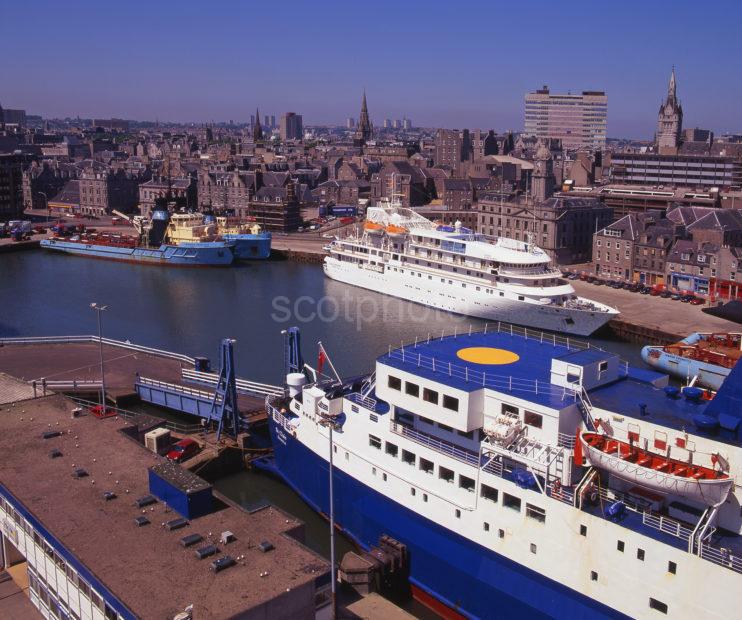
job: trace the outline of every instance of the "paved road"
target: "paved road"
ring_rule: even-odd
[[[695,306],[677,301],[635,293],[621,289],[614,289],[607,286],[598,286],[578,280],[571,281],[578,295],[598,301],[618,309],[622,313],[619,318],[631,323],[653,328],[667,332],[686,335],[696,331],[709,332],[742,332],[742,325],[711,316],[702,312],[703,306]]]

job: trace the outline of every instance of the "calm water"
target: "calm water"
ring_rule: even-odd
[[[238,376],[279,385],[282,380],[282,330],[294,324],[301,328],[304,356],[310,364],[316,359],[318,339],[322,341],[341,376],[371,371],[375,357],[395,345],[417,338],[482,328],[482,320],[457,317],[325,279],[320,266],[285,261],[249,264],[227,269],[178,269],[140,266],[50,254],[39,251],[0,256],[0,337],[42,335],[94,334],[97,329],[94,312],[88,306],[93,301],[110,306],[104,317],[104,336],[194,355],[206,355],[216,361],[220,338],[236,338],[235,352]],[[328,557],[329,551],[327,523],[313,513],[294,492],[266,475],[246,472],[218,481],[218,489],[248,508],[271,502],[307,522],[307,545]],[[635,364],[639,359],[639,346],[596,339],[591,342],[614,351]],[[339,540],[338,558],[351,547],[349,541]],[[409,609],[417,615],[428,616],[415,605]]]

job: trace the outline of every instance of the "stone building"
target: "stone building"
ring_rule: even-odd
[[[50,161],[34,162],[23,172],[23,201],[25,209],[45,209],[49,200],[61,190],[69,180],[78,178],[81,169],[76,165],[69,163],[60,163],[55,160]]]
[[[459,130],[457,129],[438,129],[435,134],[434,151],[434,164],[439,167],[447,167],[454,171],[457,175],[461,175],[465,168],[465,163],[471,161],[472,149],[470,133],[468,129]]]
[[[20,217],[23,213],[24,207],[23,184],[23,171],[33,160],[32,155],[13,153],[15,154],[0,154],[0,220],[6,220]]]
[[[353,180],[331,180],[321,184],[311,192],[317,203],[323,206],[331,204],[336,204],[357,205],[359,199],[370,197],[370,190],[371,186],[368,181],[352,179]]]
[[[476,202],[476,194],[471,179],[453,178],[444,178],[441,180],[442,194],[438,195],[444,206],[452,210],[471,209],[472,205]]]
[[[169,196],[175,200],[183,201],[187,209],[196,209],[198,205],[197,194],[197,181],[191,177],[168,179],[160,177],[155,177],[139,185],[139,209],[142,216],[149,218],[154,207],[157,199]]]
[[[489,191],[479,198],[478,232],[492,236],[503,237],[529,242],[542,248],[557,264],[570,264],[590,261],[591,257],[593,231],[607,226],[613,220],[613,211],[598,200],[564,195],[559,195],[537,204],[523,202],[505,201],[499,193]]]
[[[535,154],[534,161],[534,169],[532,175],[532,190],[534,202],[543,202],[553,194],[555,182],[553,167],[553,160],[550,150],[545,146],[543,142],[540,142]]]
[[[265,230],[277,232],[289,232],[297,229],[300,222],[300,206],[297,194],[297,187],[294,181],[289,181],[284,187],[272,187],[264,186],[258,189],[254,196],[250,197],[248,209],[236,209],[234,214],[242,219],[253,216]]]
[[[96,161],[91,161],[83,170],[79,178],[80,184],[80,209],[83,214],[99,216],[110,213],[114,210],[130,213],[136,210],[139,199],[139,184],[149,179],[149,172],[127,170],[120,167],[114,168]]]
[[[424,170],[413,166],[405,160],[385,163],[379,172],[375,173],[371,176],[371,199],[376,202],[386,198],[391,201],[397,199],[406,207],[423,205],[429,202],[435,189],[433,177],[426,174]]]

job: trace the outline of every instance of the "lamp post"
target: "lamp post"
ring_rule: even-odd
[[[337,618],[336,568],[335,549],[335,530],[334,507],[333,459],[333,430],[335,423],[333,419],[329,416],[321,416],[320,424],[329,429],[329,509],[330,531],[330,552],[331,574],[331,595],[332,617],[333,620]]]
[[[105,414],[106,410],[105,378],[104,369],[103,345],[102,340],[102,312],[106,310],[107,306],[98,304],[94,302],[89,305],[90,307],[97,312],[98,333],[99,343],[100,370],[101,378],[101,398],[102,414]]]

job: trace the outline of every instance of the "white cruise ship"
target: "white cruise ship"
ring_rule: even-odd
[[[626,618],[729,619],[739,617],[739,588],[742,583],[742,523],[739,480],[742,475],[742,364],[735,367],[712,402],[700,397],[701,389],[669,387],[666,374],[630,367],[613,354],[566,337],[497,324],[484,332],[449,336],[393,348],[376,359],[371,375],[344,381],[326,378],[302,362],[296,328],[287,331],[287,395],[267,398],[267,408],[275,456],[263,465],[281,476],[320,514],[329,512],[328,459],[332,453],[335,523],[367,551],[387,535],[406,546],[413,595],[447,618]]]
[[[527,243],[505,238],[492,239],[459,226],[438,226],[410,209],[392,206],[369,208],[362,233],[334,240],[324,263],[325,274],[332,279],[458,314],[584,336],[592,333],[618,314],[617,310],[593,301],[577,297],[573,288],[551,264],[549,257],[542,249]]]

